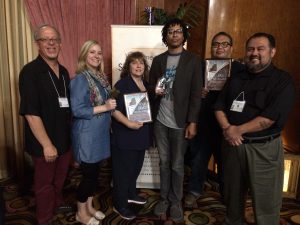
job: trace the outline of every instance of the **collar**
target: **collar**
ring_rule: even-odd
[[[177,53],[173,54],[169,52],[168,51],[168,56],[179,56],[184,52],[182,51],[179,53]]]
[[[186,53],[186,49],[183,48],[181,52],[176,54],[170,54],[168,50],[163,53],[164,56],[169,56],[169,55],[173,56],[180,55],[184,55]]]
[[[36,60],[43,70],[48,71],[52,71],[50,72],[54,73],[51,68],[43,58],[40,54],[39,54],[36,59]],[[58,61],[59,69],[60,73],[61,71],[61,65]]]

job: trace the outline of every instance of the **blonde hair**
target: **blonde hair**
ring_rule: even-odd
[[[99,45],[101,47],[99,43],[97,41],[93,40],[89,40],[85,42],[82,47],[79,54],[77,66],[76,71],[77,74],[82,72],[88,69],[86,62],[87,56],[90,49],[92,47],[95,45]],[[104,67],[103,58],[98,68],[98,72],[102,75],[104,74]]]

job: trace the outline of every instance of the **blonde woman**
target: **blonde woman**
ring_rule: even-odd
[[[72,139],[74,158],[80,165],[82,172],[82,179],[78,187],[77,194],[77,203],[78,209],[76,215],[76,220],[84,224],[93,225],[97,225],[105,216],[102,212],[94,209],[92,203],[94,193],[97,187],[97,180],[99,169],[99,165],[100,161],[110,156],[110,130],[111,110],[115,109],[116,105],[116,101],[109,98],[109,94],[110,86],[103,71],[104,69],[102,51],[99,42],[92,40],[84,42],[79,55],[75,79],[71,80],[70,86],[71,106],[73,116]]]

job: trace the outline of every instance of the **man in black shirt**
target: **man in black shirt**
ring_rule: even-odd
[[[283,150],[280,133],[295,100],[295,88],[292,79],[288,73],[277,68],[271,63],[276,51],[275,46],[275,40],[272,35],[265,33],[256,33],[249,38],[246,43],[246,52],[245,59],[247,70],[238,74],[230,79],[227,83],[219,96],[215,105],[216,115],[218,121],[222,129],[227,144],[224,149],[223,159],[224,167],[224,198],[227,208],[227,212],[224,225],[240,225],[244,224],[244,212],[245,196],[249,188],[251,193],[256,224],[263,225],[274,225],[279,224],[279,217],[281,205],[283,182]]]
[[[47,225],[53,216],[56,209],[62,209],[63,199],[62,194],[62,190],[71,157],[70,144],[70,119],[69,96],[68,85],[69,87],[69,76],[68,72],[63,66],[59,64],[57,59],[61,46],[61,42],[60,35],[56,28],[49,25],[43,25],[37,29],[34,35],[35,40],[39,50],[39,55],[36,59],[24,66],[20,73],[19,82],[19,88],[21,100],[20,105],[20,115],[25,116],[25,146],[26,150],[32,157],[34,164],[35,171],[34,178],[34,189],[36,201],[36,215],[39,225]]]

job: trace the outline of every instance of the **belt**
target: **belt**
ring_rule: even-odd
[[[271,141],[276,138],[280,136],[280,133],[272,135],[269,136],[259,137],[244,137],[244,140],[242,141],[244,144],[251,143],[265,143]]]

